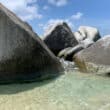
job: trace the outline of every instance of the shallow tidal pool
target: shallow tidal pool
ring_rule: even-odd
[[[69,72],[53,80],[43,81],[45,82],[40,82],[25,84],[18,84],[4,85],[0,85],[0,110],[110,110],[110,78],[108,77],[98,76],[90,74],[88,74],[80,73],[75,71],[73,72]]]

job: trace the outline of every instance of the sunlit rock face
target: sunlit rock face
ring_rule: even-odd
[[[78,31],[73,33],[79,44],[83,46],[84,48],[88,48],[90,46],[95,42],[99,40],[101,37],[99,32],[97,28],[86,26],[80,26],[78,30]]]
[[[88,39],[95,42],[101,38],[101,37],[97,28],[86,26],[80,26],[77,32],[74,33],[74,35],[78,42],[82,42],[83,40]]]
[[[74,60],[79,67],[81,71],[85,72],[89,72],[103,74],[101,73],[106,74],[110,73],[110,35],[107,36],[105,36],[99,40],[91,46],[90,47],[83,50],[78,53],[74,56]]]
[[[41,40],[36,33],[33,32],[31,27],[26,23],[25,23],[22,21],[14,14],[7,9],[1,4],[0,5],[0,83],[22,82],[27,81],[32,81],[46,79],[56,75],[57,74],[63,70],[61,65],[57,58],[55,57],[47,47]]]
[[[49,34],[46,34],[45,38],[44,36],[44,41],[46,44],[55,55],[57,55],[61,50],[66,48],[69,47],[73,47],[77,45],[78,43],[73,34],[71,30],[68,25],[64,22],[60,23],[54,26],[54,28],[50,29],[48,33]]]

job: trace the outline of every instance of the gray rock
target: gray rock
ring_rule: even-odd
[[[18,82],[31,81],[47,79],[60,74],[60,73],[63,69],[60,62],[59,61],[51,52],[43,42],[38,36],[37,34],[33,32],[30,26],[22,21],[14,14],[7,9],[1,4],[0,5],[0,83],[7,83]]]
[[[91,46],[90,47],[83,50],[79,52],[74,56],[74,60],[80,69],[81,71],[86,72],[101,74],[109,74],[110,72],[110,35],[108,36],[106,36],[102,38],[95,43]]]
[[[66,48],[69,47],[73,47],[77,45],[78,43],[73,34],[71,30],[65,22],[61,23],[60,23],[55,26],[54,27],[51,31],[49,29],[50,32],[45,36],[44,41],[46,44],[55,55],[57,55],[61,50]]]
[[[59,51],[58,57],[63,58],[66,60],[71,61],[72,61],[73,57],[75,54],[83,49],[84,49],[82,45],[78,45],[74,47],[70,47],[66,48],[60,52]]]

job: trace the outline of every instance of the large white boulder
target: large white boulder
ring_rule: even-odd
[[[101,38],[99,32],[97,28],[86,26],[80,26],[77,32],[74,33],[74,35],[78,42],[80,42],[86,39],[90,39],[90,40],[95,42]]]

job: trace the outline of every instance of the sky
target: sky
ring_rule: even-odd
[[[24,21],[28,22],[32,27],[35,32],[40,36],[44,36],[43,35],[49,27],[63,21],[67,22],[68,24],[71,28],[73,32],[78,31],[76,30],[80,27],[78,26],[92,26],[98,28],[102,36],[109,34],[110,34],[110,0],[0,0],[0,4],[1,3],[4,5],[9,9],[15,13]]]

